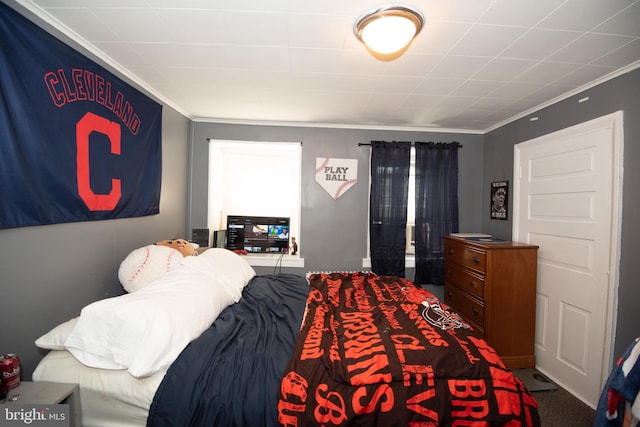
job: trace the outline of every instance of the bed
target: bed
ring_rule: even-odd
[[[67,332],[48,333],[50,351],[33,373],[34,381],[79,382],[84,426],[176,426],[223,425],[227,426],[360,425],[409,425],[414,426],[461,425],[506,425],[539,426],[540,422],[534,399],[521,382],[504,365],[492,349],[455,313],[451,312],[434,295],[405,279],[362,272],[311,273],[307,277],[289,274],[251,276],[242,287],[241,297],[220,310],[211,324],[186,344],[170,363],[155,363],[156,371],[135,376],[125,367],[108,369],[86,366],[64,344],[77,323],[67,324]]]

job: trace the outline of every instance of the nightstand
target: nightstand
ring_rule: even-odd
[[[70,426],[77,427],[81,427],[81,411],[79,387],[77,384],[60,383],[52,382],[35,382],[21,381],[20,385],[16,388],[9,390],[7,396],[7,405],[16,404],[35,404],[39,405],[56,404],[69,404]],[[19,395],[18,399],[14,401],[10,400],[11,396],[15,396]]]

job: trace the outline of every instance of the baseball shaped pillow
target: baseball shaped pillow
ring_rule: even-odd
[[[143,288],[166,273],[179,267],[183,256],[180,252],[170,247],[157,245],[148,245],[144,247],[136,249],[129,254],[121,263],[118,274],[119,279],[124,289],[130,293]]]

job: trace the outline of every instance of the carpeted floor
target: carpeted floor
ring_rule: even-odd
[[[542,427],[588,427],[593,425],[595,411],[580,400],[535,369],[519,369],[514,371],[514,374],[518,376],[524,383],[528,390],[531,392],[538,403]]]
[[[556,390],[531,392],[538,403],[541,422],[541,427],[588,427],[593,425],[595,411],[587,405],[559,386]]]

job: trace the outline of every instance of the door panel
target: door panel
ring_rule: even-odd
[[[514,239],[539,245],[537,314],[536,325],[536,356],[538,368],[594,408],[611,365],[611,328],[615,294],[611,272],[615,265],[618,236],[620,160],[618,156],[621,114],[615,114],[516,145],[514,163],[515,179],[514,192]]]

